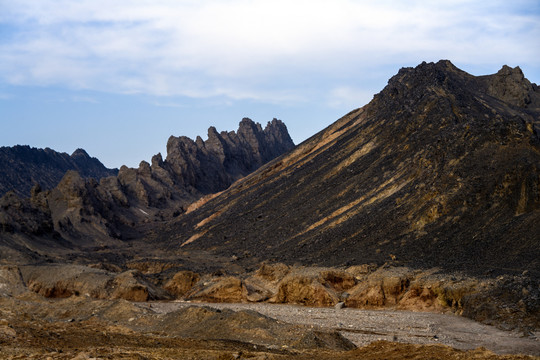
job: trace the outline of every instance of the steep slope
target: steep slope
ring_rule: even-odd
[[[392,260],[415,267],[440,267],[478,273],[540,271],[540,90],[525,78],[520,69],[504,67],[495,75],[475,77],[458,69],[447,60],[401,69],[369,104],[348,114],[286,155],[268,164],[197,209],[156,230],[150,238],[182,251],[209,250],[224,255],[236,255],[247,264],[265,260],[330,265],[349,265],[375,262],[380,264]]]
[[[143,228],[152,227],[154,223],[170,219],[182,214],[190,204],[203,196],[224,190],[234,181],[248,174],[266,162],[294,147],[293,143],[283,122],[275,119],[263,130],[261,126],[246,118],[241,121],[238,132],[218,132],[211,126],[206,142],[199,137],[194,141],[186,137],[170,137],[167,146],[168,155],[164,161],[160,153],[152,157],[152,164],[142,161],[138,169],[122,167],[117,176],[106,177],[98,181],[94,179],[85,179],[76,171],[68,171],[57,186],[51,190],[44,191],[38,186],[33,188],[29,199],[20,198],[11,192],[0,199],[0,253],[4,259],[17,258],[16,254],[33,258],[43,255],[59,256],[58,250],[50,251],[50,246],[64,243],[68,249],[84,248],[93,250],[123,247],[123,243],[114,239],[128,240],[139,237]]]
[[[0,167],[1,171],[0,182],[0,197],[12,190],[18,195],[22,197],[28,197],[30,193],[30,189],[38,182],[43,189],[50,189],[56,186],[68,170],[75,170],[84,178],[101,178],[118,174],[118,169],[108,169],[97,159],[89,156],[84,149],[78,149],[71,155],[64,153],[57,152],[49,148],[43,149],[32,148],[28,146],[17,145],[12,147],[0,147]]]

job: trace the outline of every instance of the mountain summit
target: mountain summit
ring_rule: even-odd
[[[374,262],[381,264],[392,259],[414,267],[440,267],[474,272],[540,270],[539,234],[540,230],[540,91],[524,77],[520,69],[505,66],[497,74],[477,77],[460,70],[447,60],[401,69],[369,104],[348,114],[301,144],[293,151],[259,169],[195,211],[159,229],[160,239],[169,239],[169,245],[188,250],[212,249],[219,254],[250,254],[254,262],[266,259],[277,261],[336,266]]]

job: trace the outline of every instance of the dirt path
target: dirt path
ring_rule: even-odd
[[[358,346],[364,346],[376,340],[385,340],[419,344],[442,344],[465,350],[484,347],[498,354],[516,354],[520,353],[540,356],[540,336],[538,332],[535,337],[522,337],[519,333],[505,331],[458,316],[441,314],[404,311],[382,310],[373,310],[321,308],[313,308],[301,306],[261,303],[239,304],[223,303],[217,304],[182,302],[154,302],[145,304],[151,307],[154,311],[166,313],[187,306],[208,306],[219,309],[228,308],[234,310],[253,310],[281,321],[339,331]]]

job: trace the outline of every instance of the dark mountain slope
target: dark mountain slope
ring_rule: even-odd
[[[156,230],[151,238],[183,251],[205,249],[222,254],[246,256],[245,262],[254,262],[266,259],[307,264],[342,265],[395,260],[403,264],[465,270],[471,272],[540,271],[540,128],[540,93],[537,86],[525,79],[520,69],[504,67],[495,75],[475,77],[458,69],[447,60],[401,69],[369,104],[348,114],[329,127],[298,146],[295,150],[263,167],[194,211]]]
[[[48,148],[44,149],[32,148],[28,146],[17,145],[12,147],[0,147],[0,197],[12,189],[18,195],[22,197],[28,197],[30,194],[30,189],[38,182],[43,189],[50,189],[56,186],[68,170],[75,170],[84,178],[94,178],[98,179],[104,177],[118,174],[118,169],[108,169],[97,159],[89,156],[84,149],[78,149],[71,155],[64,153],[60,153]]]
[[[199,137],[194,141],[186,137],[170,137],[167,146],[168,155],[164,161],[160,153],[153,157],[151,165],[143,160],[137,169],[122,167],[117,176],[106,177],[98,181],[94,179],[85,179],[74,171],[68,171],[57,186],[51,190],[43,191],[38,187],[32,189],[30,199],[22,199],[10,192],[0,199],[0,255],[12,254],[15,248],[21,255],[26,249],[34,251],[27,254],[33,258],[42,254],[58,256],[49,252],[49,248],[41,246],[43,242],[67,244],[70,249],[122,248],[124,244],[115,239],[129,240],[139,237],[141,228],[153,227],[155,223],[173,218],[183,213],[189,205],[203,196],[224,190],[239,178],[248,174],[266,162],[294,147],[285,125],[279,120],[275,119],[264,128],[249,119],[242,119],[238,132],[218,132],[212,126],[209,130],[206,142]]]

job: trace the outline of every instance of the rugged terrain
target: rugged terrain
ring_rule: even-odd
[[[99,180],[101,178],[118,174],[118,169],[108,169],[97,159],[89,156],[84,149],[78,149],[70,155],[66,153],[60,153],[49,148],[41,149],[33,148],[26,146],[17,145],[12,147],[0,147],[0,168],[2,172],[0,176],[0,197],[9,191],[13,191],[20,197],[29,197],[31,188],[37,184],[44,190],[53,188],[57,185],[68,170],[75,170],[84,178],[94,178]]]
[[[68,268],[57,266],[48,278],[43,268],[5,266],[0,269],[0,352],[5,359],[177,359],[181,358],[200,359],[359,359],[402,359],[405,353],[411,359],[531,359],[540,354],[540,344],[537,338],[514,332],[503,331],[455,316],[437,314],[372,310],[362,311],[338,307],[328,308],[256,303],[248,304],[197,304],[185,302],[135,302],[126,300],[146,300],[139,296],[153,286],[141,281],[140,276],[132,272],[116,274],[116,278],[111,281],[105,279],[110,273],[97,269],[72,266]],[[269,268],[263,266],[254,276],[260,280],[287,274],[286,267],[282,265]],[[229,286],[213,292],[215,301],[217,293],[233,295],[237,288]],[[172,282],[178,285],[178,278],[188,278],[184,272]],[[112,290],[112,296],[101,291]],[[74,292],[61,292],[62,287]],[[532,355],[502,355],[519,353]],[[298,277],[299,268],[292,272]],[[100,295],[111,299],[98,299]],[[71,283],[66,279],[72,275]]]
[[[331,266],[344,266],[374,262],[380,265],[391,259],[414,268],[438,267],[483,275],[529,271],[538,277],[540,270],[540,89],[526,79],[519,68],[504,67],[495,75],[475,77],[458,69],[447,60],[400,70],[368,105],[353,111],[283,156],[238,182],[197,209],[156,229],[151,239],[157,243],[168,242],[172,248],[186,251],[208,249],[218,254],[242,257],[246,264],[252,259],[254,263],[265,259],[281,262]]]
[[[283,123],[274,119],[265,129],[244,118],[237,133],[220,133],[210,127],[208,140],[170,137],[165,161],[159,154],[136,169],[121,168],[118,175],[94,181],[69,171],[53,190],[32,189],[30,199],[8,194],[0,200],[0,270],[0,342],[3,352],[12,357],[59,358],[233,358],[403,358],[500,358],[502,341],[489,342],[445,343],[463,351],[440,345],[426,345],[423,336],[414,341],[414,331],[387,340],[411,342],[415,345],[383,341],[356,348],[345,337],[347,331],[337,326],[310,328],[314,323],[293,323],[291,314],[265,316],[249,311],[252,305],[262,313],[270,303],[316,307],[322,320],[324,311],[403,310],[460,315],[498,328],[511,343],[509,352],[539,355],[540,296],[540,90],[517,68],[504,67],[496,74],[478,77],[462,72],[447,60],[401,69],[369,104],[353,111],[294,149]],[[171,300],[206,303],[245,303],[237,312],[179,305]],[[488,349],[470,350],[480,343]],[[436,333],[439,340],[452,337]]]
[[[80,254],[86,258],[86,252],[105,247],[123,247],[128,244],[124,241],[142,237],[141,227],[173,218],[185,212],[189,205],[203,196],[224,190],[232,183],[294,146],[285,126],[281,121],[274,119],[264,128],[246,118],[241,121],[237,132],[217,132],[213,126],[208,130],[208,138],[205,142],[199,137],[194,141],[186,137],[170,137],[167,144],[167,156],[164,161],[160,153],[152,157],[152,164],[142,161],[137,169],[122,166],[117,175],[99,179],[86,179],[75,171],[68,171],[55,188],[45,191],[37,185],[32,189],[30,198],[20,197],[10,192],[0,199],[0,254],[3,262],[37,261],[54,257],[63,259],[66,251]]]

